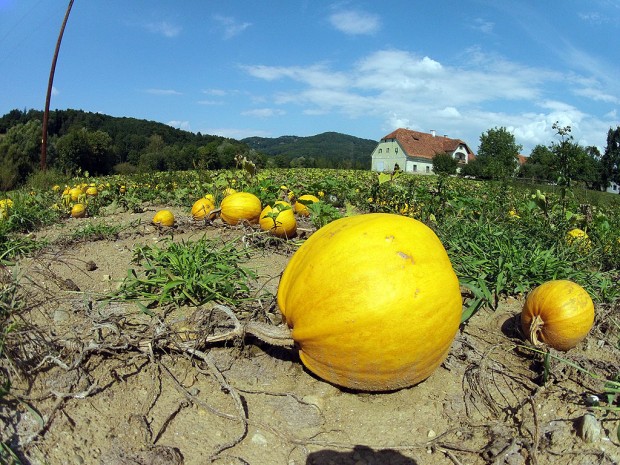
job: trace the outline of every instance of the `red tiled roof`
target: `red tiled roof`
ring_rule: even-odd
[[[413,156],[431,159],[438,153],[454,152],[461,144],[465,146],[468,154],[468,161],[472,160],[475,155],[463,140],[434,135],[429,133],[424,133],[403,128],[399,128],[381,139],[382,142],[391,139],[397,140],[400,145],[408,156]]]
[[[527,162],[528,158],[529,157],[519,154],[518,155],[518,161],[520,165],[524,165]]]

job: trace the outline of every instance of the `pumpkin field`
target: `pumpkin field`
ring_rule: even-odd
[[[33,178],[27,187],[0,196],[0,464],[198,465],[207,463],[228,464],[578,465],[620,464],[620,196],[573,187],[482,181],[444,176],[315,169],[257,169],[249,163],[236,170],[167,172],[54,180]]]

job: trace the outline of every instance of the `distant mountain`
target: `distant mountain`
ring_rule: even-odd
[[[251,137],[242,139],[241,142],[247,144],[250,148],[266,155],[278,166],[298,166],[370,169],[372,152],[377,145],[377,141],[371,140],[334,132],[326,132],[318,135],[304,137],[296,136],[283,136],[275,138]]]

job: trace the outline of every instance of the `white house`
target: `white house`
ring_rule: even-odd
[[[438,136],[435,131],[426,133],[400,128],[382,138],[372,153],[372,170],[381,172],[386,171],[393,171],[396,165],[402,170],[406,172],[428,174],[432,173],[432,158],[438,154],[448,153],[462,165],[466,164],[474,158],[474,154],[464,141],[457,139],[453,139],[446,136]]]
[[[620,186],[618,183],[611,181],[609,187],[607,187],[606,192],[611,193],[620,194]]]

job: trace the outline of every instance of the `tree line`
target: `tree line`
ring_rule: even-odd
[[[607,145],[602,155],[596,146],[584,147],[575,142],[571,134],[571,126],[561,126],[557,122],[552,125],[558,139],[547,145],[536,145],[528,158],[521,156],[522,146],[516,143],[514,135],[504,127],[496,127],[488,130],[480,136],[480,144],[476,158],[461,168],[460,175],[479,178],[499,180],[516,177],[552,183],[567,187],[577,183],[590,189],[604,190],[613,182],[620,184],[620,126],[615,129],[610,128],[607,137]],[[457,172],[457,162],[444,154],[438,154],[433,162],[435,172],[453,174]]]
[[[50,112],[48,126],[47,167],[68,175],[86,171],[93,175],[105,175],[115,173],[127,174],[135,172],[199,169],[222,169],[235,167],[235,158],[245,157],[259,167],[267,164],[265,155],[251,149],[247,145],[236,140],[218,136],[197,134],[177,129],[160,123],[132,118],[120,118],[78,110],[56,110]],[[12,189],[23,183],[40,165],[42,130],[42,111],[15,109],[0,118],[0,190]]]
[[[122,174],[142,172],[202,169],[226,169],[236,167],[236,160],[245,158],[258,167],[304,167],[358,169],[370,169],[370,155],[375,142],[342,134],[330,133],[309,137],[269,138],[249,138],[241,141],[223,137],[185,131],[160,123],[126,117],[114,117],[102,114],[69,109],[50,111],[48,124],[47,167],[68,176],[86,171],[93,175]],[[21,184],[40,166],[43,111],[14,109],[0,118],[0,190],[10,190]]]

